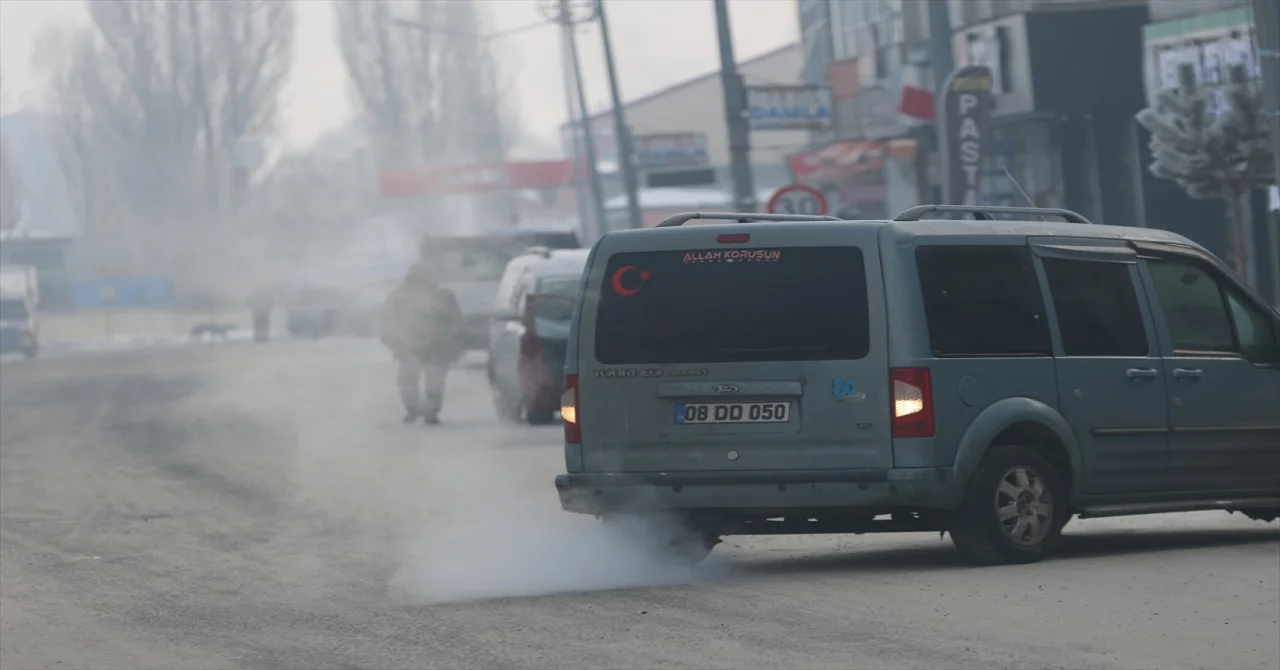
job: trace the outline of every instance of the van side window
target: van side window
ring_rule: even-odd
[[[1144,357],[1151,353],[1141,309],[1129,264],[1118,263],[1044,258],[1043,263],[1053,301],[1065,356],[1116,357]]]
[[[1174,259],[1148,259],[1146,263],[1151,276],[1170,336],[1172,348],[1175,353],[1241,353],[1236,343],[1224,293],[1218,282],[1196,263]]]
[[[1240,351],[1250,362],[1261,364],[1274,364],[1278,362],[1277,357],[1280,352],[1280,342],[1277,338],[1274,321],[1265,313],[1247,300],[1234,289],[1226,289],[1227,301],[1237,337]]]
[[[1051,356],[1051,349],[1044,302],[1029,251],[1026,247],[922,246],[915,251],[932,352],[936,356]]]

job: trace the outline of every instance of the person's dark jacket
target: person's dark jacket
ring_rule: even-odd
[[[454,293],[435,282],[426,268],[420,264],[413,267],[402,283],[393,290],[384,305],[381,322],[381,340],[397,358],[413,357],[427,364],[450,364],[459,359],[465,350],[463,331],[465,323],[463,314]]]

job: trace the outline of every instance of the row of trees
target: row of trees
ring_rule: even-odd
[[[299,241],[297,225],[274,225],[282,210],[307,200],[309,214],[321,216],[310,233],[321,238],[351,221],[338,219],[360,209],[323,201],[366,196],[369,184],[351,182],[370,177],[320,164],[301,170],[298,164],[340,161],[342,156],[294,156],[288,161],[289,179],[271,173],[284,125],[282,97],[293,63],[298,4],[291,0],[97,0],[86,4],[91,22],[85,30],[58,29],[41,38],[33,61],[48,81],[63,169],[76,199],[86,244],[102,272],[167,274],[205,289],[241,293],[249,287],[229,285],[228,277],[256,274],[244,266],[286,256]],[[338,30],[334,36],[350,76],[353,106],[376,163],[416,164],[443,154],[478,157],[494,150],[475,110],[496,105],[496,95],[482,69],[495,65],[486,42],[468,36],[484,30],[473,0],[335,0]],[[397,18],[446,29],[438,32],[406,29]]]

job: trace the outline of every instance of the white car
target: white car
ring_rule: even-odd
[[[574,301],[580,288],[589,250],[583,249],[559,250],[533,248],[509,262],[499,285],[494,316],[490,325],[488,376],[497,413],[504,420],[540,425],[553,424],[560,406],[560,397],[563,391],[563,370]]]

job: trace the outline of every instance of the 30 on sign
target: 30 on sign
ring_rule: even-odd
[[[767,205],[767,212],[773,214],[812,216],[822,216],[828,213],[828,202],[821,192],[811,187],[798,184],[793,184],[778,189],[770,199]]]

